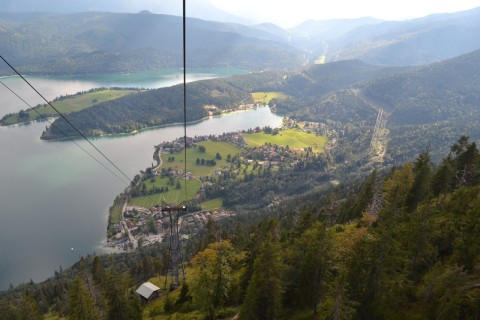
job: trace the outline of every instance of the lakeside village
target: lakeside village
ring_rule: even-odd
[[[160,242],[170,233],[170,218],[167,212],[162,212],[158,206],[146,207],[128,204],[136,187],[129,187],[115,201],[114,206],[117,205],[121,210],[120,222],[112,223],[109,227],[109,234],[106,246],[127,251],[146,245]],[[272,129],[268,127],[263,129],[257,128],[252,130],[227,133],[217,136],[187,137],[187,148],[196,147],[198,142],[207,141],[216,141],[227,142],[241,150],[247,151],[246,139],[242,136],[247,133],[269,132],[294,128],[305,132],[326,135],[330,140],[324,145],[324,150],[332,149],[337,140],[337,133],[322,124],[303,122],[300,128],[296,121],[285,118],[281,129]],[[245,163],[257,165],[263,167],[277,168],[281,165],[293,167],[296,163],[295,156],[305,151],[303,149],[286,148],[289,152],[284,152],[285,148],[277,145],[266,144],[255,148],[246,155],[242,155],[239,159]],[[180,216],[178,221],[180,240],[187,240],[191,234],[197,234],[210,218],[214,220],[232,217],[236,214],[227,210],[221,207],[213,210],[205,210],[197,206],[196,210]],[[162,177],[167,169],[161,167],[164,163],[160,155],[178,154],[183,152],[185,144],[183,137],[171,142],[164,142],[156,146],[153,158],[158,163],[145,171],[141,171],[134,181],[138,185],[142,183],[146,174]],[[191,171],[187,171],[187,180],[197,180],[202,185],[195,198],[199,204],[205,197],[203,190],[205,181],[201,178],[193,176]],[[233,169],[231,165],[216,166],[213,174],[218,176]],[[174,169],[168,173],[170,177],[179,180],[184,179],[184,171],[179,169]],[[284,151],[279,153],[279,148]],[[165,192],[169,191],[167,186]]]

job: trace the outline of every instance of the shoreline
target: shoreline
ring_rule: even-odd
[[[118,137],[131,136],[142,133],[142,132],[152,130],[163,128],[178,126],[183,126],[183,122],[174,122],[176,123],[165,124],[147,127],[135,130],[131,132],[113,133],[90,136],[86,136],[89,138],[94,138],[92,139],[101,138],[106,138],[104,137],[113,138]],[[267,105],[258,105],[252,104],[251,107],[244,109],[237,109],[223,112],[218,115],[209,115],[200,119],[186,122],[187,126],[197,124],[209,119],[214,118],[219,118],[233,114],[238,113],[250,111],[254,110],[258,108],[268,107],[271,111],[273,109]],[[80,139],[80,136],[71,136],[70,138],[66,137],[50,139],[45,139],[40,137],[41,140],[51,142],[56,142],[65,140]],[[9,127],[8,125],[4,127]]]

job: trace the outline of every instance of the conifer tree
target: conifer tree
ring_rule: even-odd
[[[192,260],[193,271],[189,281],[193,303],[198,306],[201,310],[208,312],[208,318],[212,320],[217,318],[216,311],[226,301],[232,280],[232,270],[233,248],[229,241],[224,241],[211,244],[204,250],[196,255]]]
[[[432,185],[431,187],[433,195],[437,198],[437,204],[439,203],[439,199],[442,194],[445,196],[451,189],[451,184],[454,177],[454,163],[450,154],[448,157],[444,158],[442,162],[438,168],[435,172],[432,178]]]
[[[108,276],[106,284],[106,297],[108,301],[108,319],[115,320],[141,319],[142,311],[141,305],[138,297],[134,296],[133,293],[130,289],[130,277],[126,274],[120,275],[114,266],[113,266],[108,269]]]
[[[36,301],[32,296],[30,292],[27,291],[21,296],[20,301],[19,313],[20,315],[20,320],[39,320],[43,319],[42,313]]]
[[[283,305],[282,301],[284,292],[283,281],[284,265],[282,259],[280,247],[278,243],[273,241],[270,235],[261,246],[260,252],[254,263],[253,274],[248,286],[240,315],[241,319],[249,320],[258,319],[271,320],[278,319],[282,311]]]
[[[20,314],[16,307],[13,305],[11,301],[7,301],[6,303],[0,305],[0,319],[11,320],[19,320],[20,318]]]
[[[69,319],[74,320],[96,320],[100,318],[98,312],[95,307],[94,301],[90,295],[88,289],[83,281],[79,275],[72,282],[68,291],[68,311]]]
[[[331,241],[326,229],[325,223],[316,222],[311,228],[306,231],[298,238],[290,249],[289,260],[290,271],[288,277],[292,283],[294,294],[292,300],[296,306],[307,306],[312,308],[314,320],[318,317],[318,310],[317,306],[321,297],[327,290],[327,284],[330,279],[332,269],[331,256]]]
[[[407,201],[406,206],[409,211],[413,211],[420,202],[427,198],[430,192],[431,178],[431,169],[430,156],[428,151],[424,151],[414,162],[413,171],[414,177],[411,189],[409,191],[406,201]]]
[[[451,147],[451,151],[455,153],[456,157],[455,159],[457,164],[456,172],[457,186],[471,185],[475,182],[476,178],[476,164],[478,161],[478,151],[475,142],[469,144],[469,139],[467,136],[463,136]]]

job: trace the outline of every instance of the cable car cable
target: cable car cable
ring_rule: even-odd
[[[99,153],[113,166],[129,181],[133,184],[134,183],[125,173],[96,146],[92,142],[75,126],[60,112],[25,78],[0,54],[0,57],[15,73],[35,91],[44,101],[64,119],[82,138],[86,141]]]
[[[33,107],[0,79],[0,83],[20,100],[39,115],[52,126],[56,127],[56,129],[60,131],[63,135],[76,145],[93,159],[107,170],[116,177],[123,183],[127,185],[130,184],[125,182],[122,178],[109,168],[103,163],[95,157],[89,152],[85,149],[70,136],[69,136],[60,128],[53,123],[44,115],[37,110],[38,109]]]
[[[185,189],[185,203],[189,202],[188,201],[187,177],[187,111],[186,104],[187,106],[186,87],[186,0],[183,0],[183,58],[183,87],[184,121],[184,167]]]

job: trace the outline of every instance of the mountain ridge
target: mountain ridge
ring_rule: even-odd
[[[364,25],[344,34],[330,43],[329,60],[359,59],[366,62],[378,65],[384,65],[409,66],[426,64],[440,61],[462,55],[480,48],[480,40],[477,36],[480,31],[480,7],[460,12],[444,14],[438,14],[405,21],[387,21],[374,25]]]
[[[36,14],[26,13],[0,13],[0,42],[5,56],[24,73],[37,74],[68,74],[110,72],[126,72],[177,67],[181,67],[182,45],[182,19],[176,16],[144,13],[135,14],[95,12],[69,14],[43,13]],[[237,24],[206,21],[194,18],[187,18],[187,64],[191,67],[232,66],[243,67],[248,69],[285,68],[297,67],[303,63],[303,53],[275,35],[265,31]],[[8,69],[4,67],[0,70],[6,73]]]

